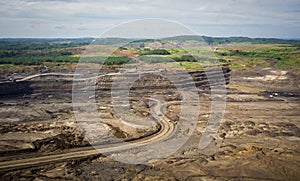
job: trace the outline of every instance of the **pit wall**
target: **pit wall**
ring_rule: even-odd
[[[57,76],[53,77],[39,77],[28,80],[22,81],[0,82],[0,97],[7,97],[22,96],[31,94],[36,93],[53,93],[57,92],[62,93],[72,93],[73,80],[70,78],[66,78]],[[189,80],[180,79],[180,73],[176,74],[178,82],[175,82],[176,86],[184,86],[186,87],[195,85],[199,88],[207,88],[215,83],[213,82],[208,82],[207,75],[209,72],[210,77],[214,77],[218,78],[220,76],[220,72],[215,69],[209,69],[205,71],[195,71],[189,72],[194,81],[191,84]],[[132,89],[153,89],[170,88],[174,88],[171,82],[161,77],[155,77],[150,74],[144,76],[140,79],[135,82]],[[118,77],[114,76],[105,76],[98,79],[95,86],[95,91],[110,91],[112,84],[115,79],[122,78],[126,81],[126,76],[124,77],[123,75]],[[229,84],[230,78],[230,70],[228,66],[223,66],[222,69],[226,84]],[[216,85],[220,82],[216,81]]]

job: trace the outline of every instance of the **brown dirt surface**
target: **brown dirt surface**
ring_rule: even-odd
[[[251,71],[232,71],[230,82],[227,86],[227,98],[226,107],[221,125],[213,141],[206,150],[198,150],[198,144],[210,114],[210,96],[209,91],[199,89],[201,104],[197,128],[186,144],[175,153],[165,159],[150,159],[147,165],[139,164],[135,165],[117,162],[108,157],[100,154],[82,158],[50,163],[24,168],[5,170],[0,171],[0,180],[137,180],[258,180],[299,180],[300,158],[300,110],[299,71],[293,71],[273,69],[256,69]],[[78,126],[74,117],[71,94],[59,92],[55,93],[36,93],[25,96],[9,97],[0,98],[0,145],[1,149],[0,156],[0,161],[4,162],[9,160],[29,158],[61,153],[67,153],[73,150],[89,147],[89,143],[82,131]],[[178,92],[165,89],[156,88],[149,90],[136,90],[130,93],[132,110],[141,118],[149,116],[150,104],[147,100],[153,93],[163,96],[167,102],[172,102],[163,113],[175,124],[178,119],[180,107]],[[130,129],[118,122],[118,118],[112,108],[110,99],[107,93],[99,91],[95,97],[100,116],[111,124],[112,132],[130,138],[142,137],[141,130]],[[124,151],[118,154],[126,156],[130,151]]]

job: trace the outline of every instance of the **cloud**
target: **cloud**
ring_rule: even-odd
[[[36,35],[42,35],[46,37],[57,36],[96,36],[114,25],[134,19],[153,18],[159,18],[177,21],[189,27],[198,31],[200,27],[206,26],[200,34],[210,34],[215,31],[212,27],[217,27],[226,34],[237,35],[234,31],[229,31],[228,25],[232,28],[243,27],[243,36],[255,36],[254,28],[263,30],[265,36],[269,36],[269,33],[276,37],[282,36],[287,37],[300,37],[296,30],[300,30],[300,10],[300,2],[297,0],[288,0],[284,1],[278,0],[245,0],[241,1],[235,0],[212,0],[208,1],[204,0],[189,0],[185,1],[175,0],[166,0],[162,1],[158,0],[147,1],[139,0],[126,0],[120,1],[112,0],[108,1],[78,0],[17,0],[13,1],[9,0],[2,0],[0,3],[0,23],[8,27],[0,29],[0,36],[19,36],[26,35],[28,28],[36,30]],[[32,22],[43,22],[43,25],[33,25]],[[44,31],[45,26],[54,31]],[[17,28],[17,30],[9,31],[9,28]],[[272,29],[268,24],[279,29]],[[34,37],[35,32],[31,32]],[[292,33],[289,29],[293,29]],[[80,33],[88,33],[85,35]],[[251,27],[245,25],[251,25]]]
[[[65,26],[63,25],[58,25],[60,26],[55,26],[55,29],[65,29]]]
[[[77,30],[82,31],[89,30],[87,28],[83,27],[78,27]]]

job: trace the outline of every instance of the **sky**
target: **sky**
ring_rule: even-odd
[[[98,37],[103,33],[123,23],[139,19],[151,18],[175,21],[190,29],[200,35],[219,37],[237,36],[275,38],[300,38],[300,0],[183,0],[104,0],[32,0],[0,0],[0,37],[5,38],[9,37],[14,38],[55,38]]]

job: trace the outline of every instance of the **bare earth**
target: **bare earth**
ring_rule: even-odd
[[[210,100],[209,91],[200,89],[200,112],[199,121],[196,129],[186,144],[175,153],[164,159],[149,158],[146,164],[127,164],[115,161],[109,157],[94,151],[85,137],[75,120],[72,102],[71,92],[50,93],[36,92],[31,94],[11,96],[3,96],[0,100],[0,176],[1,180],[55,180],[59,179],[68,180],[207,180],[296,180],[300,178],[300,121],[300,109],[299,72],[293,72],[269,69],[262,69],[251,71],[235,71],[231,73],[230,82],[227,86],[227,98],[225,114],[220,128],[216,137],[207,150],[198,150],[198,143],[209,117],[210,109]],[[163,108],[161,104],[151,105],[152,92],[141,90],[131,94],[131,107],[136,116],[129,124],[121,121],[114,111],[108,94],[100,92],[95,98],[100,116],[107,125],[107,129],[117,137],[130,142],[139,141],[150,143],[163,138],[168,133],[167,128],[172,132],[172,126],[176,125],[180,104],[177,91],[162,88],[155,89],[154,93],[163,97],[168,104],[162,113],[155,112],[153,117],[143,122],[144,118],[152,114],[151,109],[156,106]],[[134,150],[125,149],[117,153],[112,153],[111,157],[118,154],[126,156],[142,152],[142,147]],[[159,122],[159,114],[164,114],[170,121]],[[106,142],[116,143],[108,138]],[[33,162],[35,158],[40,159],[37,163]],[[66,156],[62,159],[56,155]],[[133,115],[128,114],[129,119]],[[104,137],[108,135],[97,135]]]

